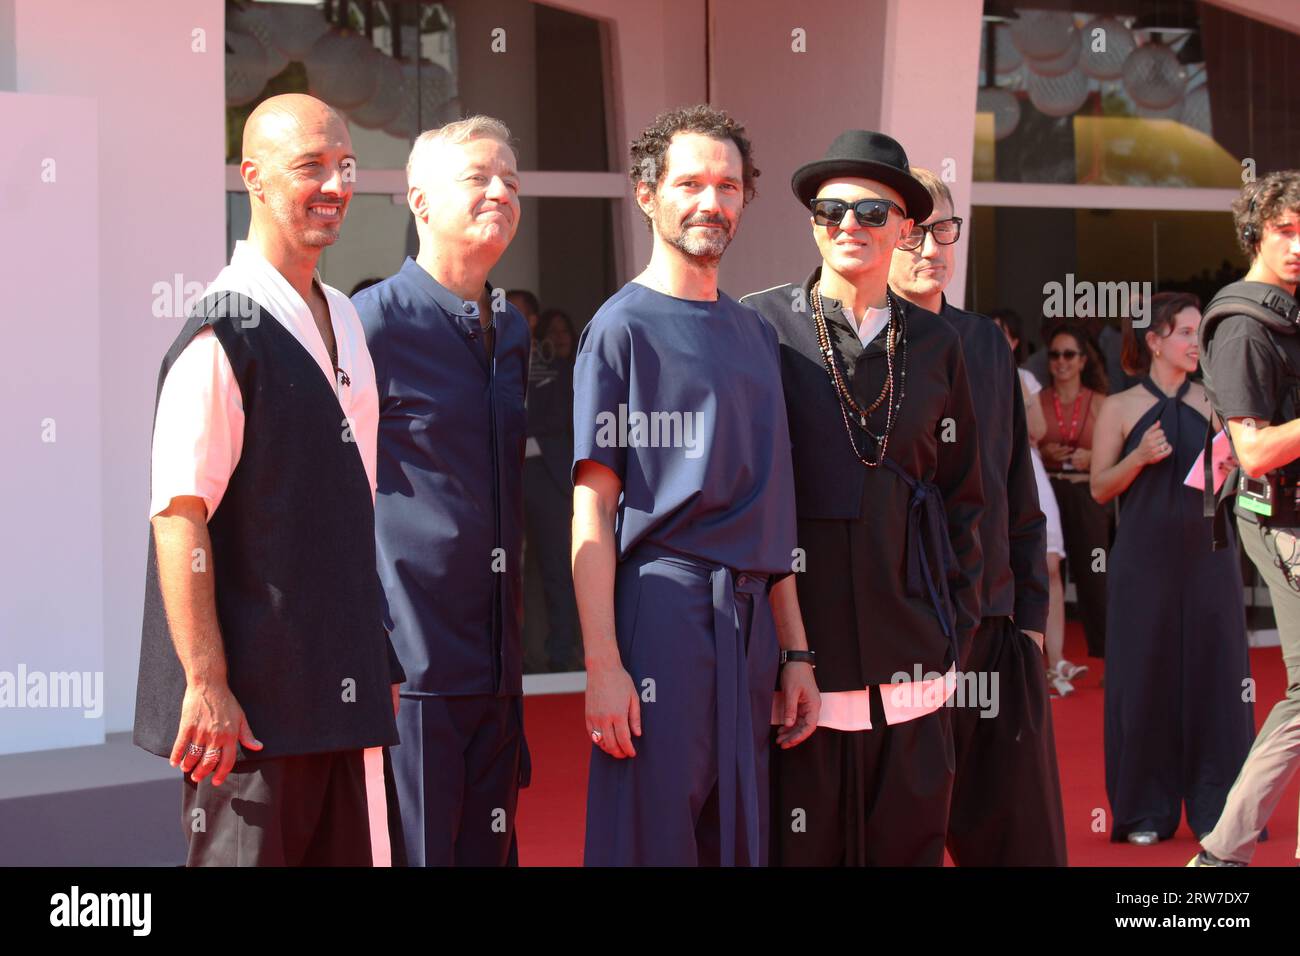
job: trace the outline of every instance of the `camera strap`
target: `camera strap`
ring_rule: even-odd
[[[1294,340],[1300,328],[1300,303],[1284,290],[1268,283],[1240,281],[1224,287],[1206,307],[1200,330],[1201,356],[1208,356],[1211,341],[1220,323],[1231,315],[1245,315],[1263,325],[1286,373],[1287,383],[1275,409],[1274,419],[1295,417],[1300,411],[1300,379],[1295,364],[1279,340],[1279,335]],[[1215,550],[1227,544],[1225,505],[1237,490],[1240,468],[1229,475],[1218,494],[1214,490],[1212,454],[1213,428],[1207,428],[1203,457],[1204,478],[1203,515],[1213,518],[1213,539]],[[1218,407],[1212,377],[1207,371],[1202,380],[1214,408]],[[1265,518],[1260,509],[1243,505]],[[1223,421],[1223,428],[1228,429],[1227,421]]]

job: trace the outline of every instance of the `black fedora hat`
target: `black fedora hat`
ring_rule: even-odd
[[[928,191],[911,173],[906,153],[896,140],[880,132],[863,130],[846,130],[833,141],[822,159],[801,165],[793,174],[792,187],[796,196],[806,208],[815,197],[818,187],[828,179],[840,177],[864,178],[882,183],[900,194],[909,217],[919,224],[933,212],[933,201]]]

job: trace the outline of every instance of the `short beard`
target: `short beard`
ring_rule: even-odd
[[[688,257],[697,261],[701,264],[716,267],[729,245],[734,233],[723,219],[725,232],[717,232],[711,230],[704,236],[698,236],[692,233],[689,227],[691,222],[681,224],[675,233],[670,233],[663,229],[663,221],[658,222],[664,240]],[[717,219],[709,220],[697,218],[695,222],[708,221],[717,222]]]

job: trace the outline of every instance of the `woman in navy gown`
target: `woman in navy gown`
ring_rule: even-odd
[[[1152,297],[1150,328],[1136,332],[1127,321],[1124,334],[1124,369],[1142,376],[1140,383],[1105,400],[1095,428],[1091,466],[1091,492],[1099,503],[1120,496],[1120,522],[1107,567],[1108,600],[1105,689],[1105,764],[1112,839],[1147,846],[1175,834],[1184,805],[1193,834],[1211,831],[1252,741],[1254,727],[1239,559],[1235,546],[1212,552],[1211,520],[1202,516],[1202,494],[1183,482],[1202,449],[1213,416],[1204,389],[1188,377],[1198,368],[1199,301],[1190,294],[1162,293]]]

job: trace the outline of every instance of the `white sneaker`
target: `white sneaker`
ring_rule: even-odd
[[[1087,665],[1077,665],[1067,660],[1061,659],[1056,666],[1057,675],[1068,681],[1072,681],[1077,678],[1086,673],[1089,669]]]
[[[1064,697],[1074,692],[1075,688],[1070,681],[1060,676],[1058,672],[1047,670],[1048,682],[1055,696]]]

